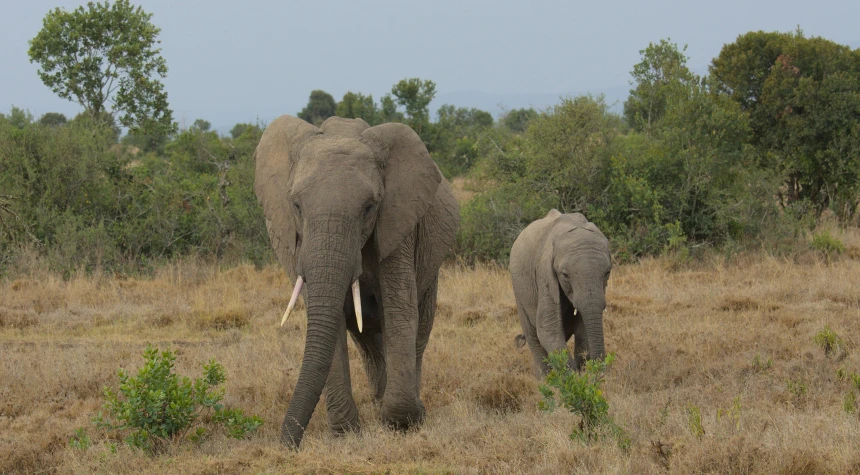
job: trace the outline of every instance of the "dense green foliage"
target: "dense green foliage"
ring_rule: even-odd
[[[496,120],[486,111],[443,104],[431,119],[429,105],[436,93],[435,82],[412,77],[399,81],[376,103],[371,95],[349,91],[338,102],[326,91],[314,90],[299,117],[317,125],[330,116],[362,118],[371,125],[395,121],[407,123],[415,129],[446,177],[468,176],[474,196],[461,204],[461,226],[454,254],[468,262],[483,260],[506,261],[513,241],[524,227],[553,208],[566,212],[582,212],[609,237],[616,261],[669,253],[685,260],[700,249],[721,248],[728,251],[763,245],[787,249],[815,225],[817,218],[829,208],[846,226],[854,221],[860,195],[860,52],[820,38],[808,38],[799,33],[749,32],[723,48],[704,78],[687,69],[685,51],[667,39],[649,45],[631,70],[632,88],[622,116],[613,113],[602,97],[583,96],[566,98],[547,110],[514,109]],[[253,194],[253,152],[264,128],[261,124],[236,123],[227,138],[217,135],[206,120],[198,119],[186,130],[168,135],[132,129],[124,137],[110,112],[91,108],[68,121],[61,114],[49,113],[36,121],[28,111],[13,106],[8,115],[0,114],[0,273],[26,269],[21,256],[40,255],[51,268],[65,272],[100,269],[146,270],[165,260],[191,255],[231,262],[250,261],[259,265],[272,260],[261,210]],[[811,245],[828,256],[838,254],[841,248],[819,234]],[[131,13],[148,22],[149,17],[138,9]]]
[[[168,67],[157,46],[160,29],[150,23],[151,15],[130,4],[128,0],[116,0],[114,4],[90,2],[70,12],[60,8],[51,11],[44,17],[42,30],[30,41],[29,58],[40,66],[39,75],[43,82],[62,98],[77,102],[85,109],[94,123],[103,123],[105,117],[117,117],[122,126],[159,136],[167,135],[176,129],[163,84],[157,79],[166,77]]]
[[[168,444],[186,438],[197,442],[207,435],[207,427],[213,424],[222,426],[230,437],[244,439],[262,425],[263,421],[256,415],[246,416],[241,409],[226,408],[221,402],[226,392],[221,386],[226,380],[223,367],[212,359],[203,368],[203,376],[193,380],[174,373],[176,353],[168,350],[159,352],[158,348],[148,345],[143,354],[144,364],[133,376],[122,368],[118,370],[119,390],[105,388],[105,406],[94,421],[99,428],[129,434],[124,438],[128,445],[152,452],[162,449]],[[80,435],[76,440],[83,446]]]
[[[792,33],[778,33],[752,32],[742,35],[733,43],[725,45],[710,67],[711,78],[715,91],[732,99],[748,114],[751,130],[750,143],[756,147],[762,167],[779,171],[784,175],[785,183],[779,193],[783,205],[807,202],[819,213],[829,207],[844,221],[850,220],[856,212],[860,190],[860,49],[853,49],[819,37],[806,38],[800,30]]]
[[[436,86],[434,82],[429,80],[422,80],[419,78],[409,78],[400,81],[392,87],[391,93],[396,99],[397,104],[404,107],[406,111],[406,118],[405,123],[409,124],[423,139],[425,130],[427,129],[430,117],[429,112],[429,105],[435,96],[436,92]]]
[[[469,170],[479,159],[478,148],[478,142],[486,132],[494,123],[492,116],[487,112],[477,109],[458,108],[452,105],[445,104],[438,109],[436,122],[427,125],[425,139],[428,149],[445,176],[451,177],[463,174]]]
[[[113,269],[144,270],[164,260],[181,256],[194,255],[237,261],[246,260],[260,264],[268,262],[271,257],[261,210],[253,194],[253,152],[261,133],[260,127],[251,127],[234,139],[193,128],[180,133],[165,145],[163,155],[116,146],[113,130],[94,129],[76,121],[63,126],[45,126],[30,123],[22,129],[5,120],[0,121],[0,271],[14,268],[21,255],[34,250],[45,257],[50,267],[68,273],[76,270]]]
[[[314,125],[318,126],[329,117],[336,115],[337,104],[331,94],[321,90],[315,90],[311,92],[308,103],[296,116]]]
[[[860,53],[820,38],[805,39],[800,33],[756,33],[743,34],[736,43],[726,46],[707,77],[701,78],[687,69],[685,55],[666,39],[641,51],[642,61],[632,67],[633,89],[624,109],[629,133],[600,97],[572,97],[531,119],[522,134],[513,127],[483,135],[475,173],[481,192],[464,206],[457,252],[469,260],[491,259],[504,262],[517,235],[527,225],[553,208],[566,212],[582,212],[610,237],[615,257],[620,260],[669,252],[687,256],[693,248],[755,245],[764,241],[775,246],[797,238],[828,207],[846,224],[854,217],[860,196],[860,77],[856,72]]]
[[[686,66],[687,57],[683,53],[686,49],[686,45],[679,51],[676,44],[671,43],[669,39],[665,39],[656,44],[652,43],[645,49],[640,51],[643,60],[634,66],[631,74],[635,88],[630,90],[630,95],[624,106],[624,115],[628,123],[635,131],[650,134],[651,130],[666,112],[672,89],[693,80],[693,76]]]

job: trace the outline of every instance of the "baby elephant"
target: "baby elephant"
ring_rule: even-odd
[[[534,221],[520,233],[512,248],[510,258],[510,271],[523,334],[517,337],[518,346],[522,346],[523,340],[528,343],[534,359],[536,376],[541,379],[550,369],[544,361],[549,352],[564,349],[572,334],[575,338],[575,357],[568,360],[568,367],[578,369],[584,367],[585,355],[590,359],[604,357],[604,343],[602,317],[605,306],[605,291],[611,268],[611,261],[607,239],[596,226],[579,213],[563,214],[553,208],[544,218]]]

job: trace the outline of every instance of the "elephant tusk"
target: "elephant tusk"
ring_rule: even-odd
[[[284,314],[281,322],[281,326],[284,325],[291,312],[294,307],[303,285],[303,278],[300,276],[298,276],[297,280],[287,308]]]
[[[360,291],[360,287],[359,280],[356,280],[352,285],[352,290],[354,306],[357,324],[358,330],[361,334],[363,327],[363,321],[361,305]]]
[[[575,307],[574,310],[573,315],[576,316],[578,311]]]

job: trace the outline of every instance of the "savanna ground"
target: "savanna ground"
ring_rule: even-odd
[[[838,368],[860,372],[860,235],[842,235],[849,253],[831,261],[809,252],[788,259],[757,255],[725,259],[715,255],[691,264],[665,258],[616,267],[609,282],[605,328],[607,349],[619,355],[604,383],[612,417],[628,432],[632,443],[626,451],[610,440],[585,445],[568,437],[578,418],[565,412],[542,414],[528,350],[513,345],[519,326],[507,270],[494,267],[469,268],[448,263],[441,272],[437,320],[425,358],[422,395],[429,418],[421,429],[399,434],[381,426],[354,346],[350,343],[354,391],[363,424],[362,433],[335,438],[327,432],[324,404],[319,404],[299,453],[288,452],[279,444],[278,431],[298,374],[303,350],[304,310],[301,306],[284,327],[277,326],[292,288],[281,269],[243,266],[228,269],[192,262],[174,264],[145,279],[97,276],[63,278],[44,272],[0,283],[0,473],[280,473],[284,472],[609,473],[860,473],[860,417],[843,412],[843,398],[849,386],[835,376]],[[216,433],[200,445],[184,443],[154,458],[120,445],[114,454],[90,421],[103,403],[103,386],[117,386],[117,367],[137,369],[147,342],[178,350],[178,372],[197,377],[204,362],[214,357],[227,369],[226,402],[264,417],[265,425],[249,440],[233,440]],[[842,338],[842,346],[826,354],[812,339],[827,324]],[[85,427],[95,443],[85,452],[69,446],[69,439],[78,427]],[[700,411],[702,433],[689,414]]]

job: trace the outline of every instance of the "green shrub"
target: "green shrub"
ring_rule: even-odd
[[[811,244],[810,244],[812,248],[825,254],[825,256],[830,257],[834,255],[843,253],[845,249],[844,244],[827,230],[823,230],[814,234]]]
[[[687,409],[688,420],[688,424],[692,434],[697,438],[701,438],[705,434],[705,430],[702,424],[701,413],[700,409],[694,405],[690,405]]]
[[[772,358],[768,357],[765,361],[757,352],[753,359],[752,365],[752,369],[756,372],[764,372],[770,369],[773,363]]]
[[[848,414],[854,414],[857,410],[856,394],[853,390],[849,390],[845,395],[843,399],[843,410]]]
[[[105,389],[106,404],[94,421],[102,429],[119,431],[127,434],[125,440],[128,445],[152,452],[160,451],[168,444],[187,438],[193,441],[198,441],[207,434],[208,418],[212,423],[222,425],[230,437],[243,438],[254,432],[263,422],[257,415],[245,416],[240,409],[228,409],[220,402],[224,395],[224,388],[218,387],[226,381],[222,366],[213,360],[204,366],[204,375],[192,381],[173,372],[176,354],[169,350],[161,352],[150,344],[143,353],[145,363],[138,371],[136,376],[132,376],[123,369],[118,370],[120,383],[119,390]]]
[[[826,355],[830,355],[831,352],[841,347],[842,345],[842,339],[826,324],[823,329],[818,332],[813,338],[814,343],[821,347]]]
[[[736,246],[759,242],[769,233],[786,231],[786,227],[771,224],[781,214],[775,197],[780,178],[774,172],[758,169],[756,151],[746,143],[750,134],[748,118],[739,106],[726,98],[710,95],[707,86],[699,80],[675,85],[668,93],[665,113],[648,135],[633,133],[621,135],[620,119],[611,112],[602,97],[581,96],[569,98],[531,120],[524,134],[518,135],[497,129],[479,147],[481,159],[472,174],[485,188],[462,208],[460,248],[474,254],[470,257],[503,260],[518,233],[533,220],[544,216],[553,207],[565,213],[581,212],[609,237],[615,260],[626,261],[649,255],[669,254],[681,263],[690,257],[691,249],[732,243]]]
[[[73,448],[78,450],[85,451],[90,447],[91,443],[91,438],[86,433],[84,428],[78,428],[73,436],[69,439],[69,445]]]
[[[615,359],[615,354],[609,353],[604,360],[587,360],[585,369],[581,374],[567,367],[568,357],[566,349],[551,353],[546,360],[551,368],[545,379],[545,383],[540,385],[539,389],[544,399],[538,404],[541,410],[551,412],[560,406],[581,417],[579,427],[573,430],[571,438],[589,442],[607,435],[614,436],[621,446],[629,446],[629,440],[624,432],[608,414],[609,405],[601,389],[606,371]]]

